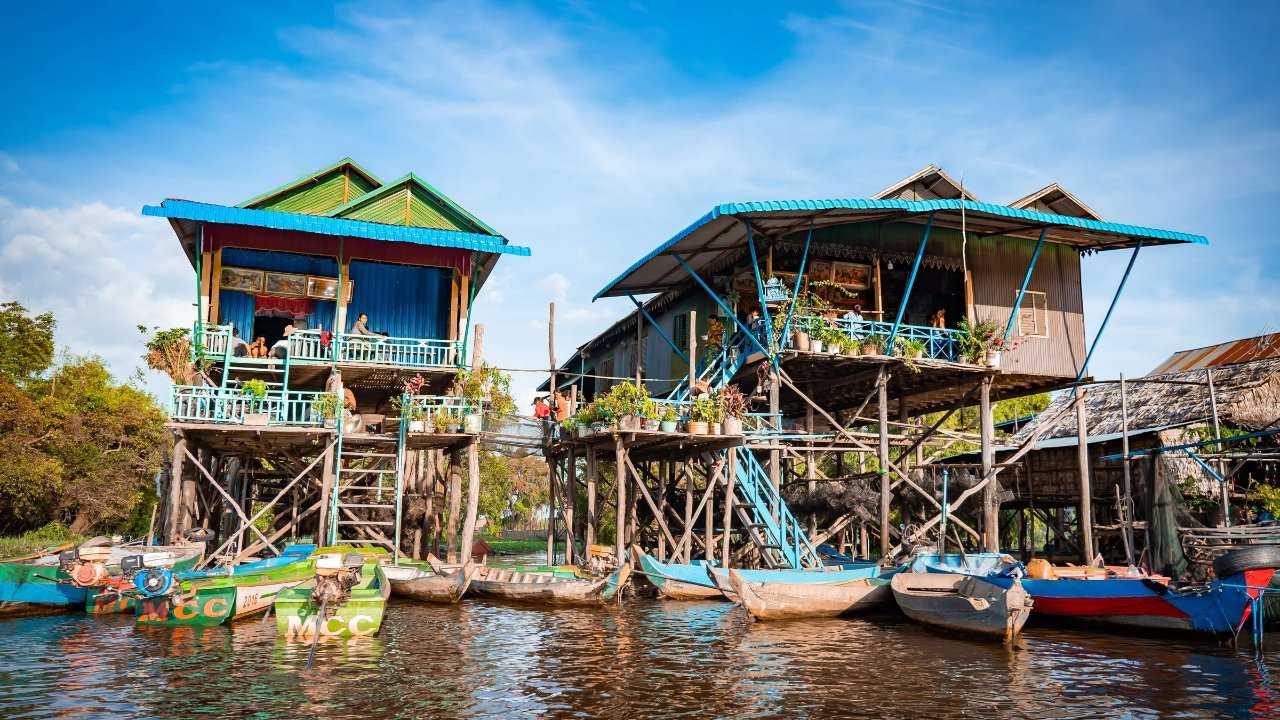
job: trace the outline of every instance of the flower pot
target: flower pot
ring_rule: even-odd
[[[879,348],[872,346],[864,346],[861,350],[861,354],[864,356],[875,356],[879,354]]]
[[[595,433],[605,432],[609,430],[610,428],[609,424],[605,422],[597,421],[590,426],[590,430]]]
[[[426,432],[426,422],[423,420],[410,420],[408,428],[409,432]]]
[[[336,428],[337,420],[331,417],[332,418],[323,418],[323,427],[328,429],[332,429]]]
[[[911,359],[915,360],[919,360],[924,358],[924,350],[916,350],[911,355]]]
[[[631,432],[638,431],[641,427],[641,417],[634,415],[624,415],[618,418],[618,427],[620,431],[627,432]]]
[[[451,421],[446,425],[446,429],[447,433],[452,434],[456,434],[460,432],[461,428],[461,424],[456,421]]]
[[[710,428],[710,435],[719,435],[723,434],[723,428],[722,423],[711,423]]]
[[[823,341],[815,340],[811,340],[809,350],[813,352],[821,353],[824,349],[824,345]]]
[[[243,417],[243,424],[250,426],[266,426],[268,423],[270,415],[269,413],[245,413]]]
[[[660,430],[663,432],[676,432],[678,425],[677,421],[661,421],[660,424]]]
[[[580,425],[575,428],[575,433],[577,437],[581,438],[586,436],[591,431],[591,427],[588,425]]]
[[[660,427],[660,421],[648,419],[643,419],[643,428],[645,431],[654,432],[658,431]]]
[[[743,423],[741,418],[733,417],[726,417],[722,424],[723,433],[727,435],[739,435],[743,434]]]
[[[843,354],[850,357],[855,357],[860,355],[860,349],[855,346],[850,346],[843,351]]]
[[[709,434],[709,424],[704,421],[700,421],[690,420],[687,425],[687,431],[689,434],[700,435],[705,435]]]
[[[809,351],[810,347],[810,338],[807,333],[798,331],[794,333],[793,342],[794,349],[798,351]]]
[[[463,417],[463,427],[465,433],[472,434],[478,434],[482,431],[483,415],[476,413],[468,414]]]
[[[997,369],[1001,367],[1002,351],[988,351],[985,355],[985,363],[987,367]]]
[[[831,344],[826,347],[826,352],[833,355],[837,355],[841,353],[841,347],[836,344]]]

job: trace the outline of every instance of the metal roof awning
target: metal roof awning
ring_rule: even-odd
[[[205,222],[303,232],[326,235],[363,238],[378,241],[399,242],[496,254],[530,256],[530,248],[511,245],[501,236],[432,228],[404,226],[296,213],[240,208],[176,199],[166,199],[158,206],[143,206],[142,215],[168,218],[172,221]]]
[[[962,199],[907,200],[897,199],[834,199],[721,204],[638,261],[598,292],[594,298],[661,292],[687,282],[686,273],[675,256],[680,255],[696,272],[728,253],[742,249],[747,243],[746,221],[756,235],[780,237],[807,229],[867,222],[923,222],[932,214],[934,227],[959,230],[962,225],[975,236],[994,235],[1036,240],[1044,229],[1046,241],[1070,245],[1085,250],[1103,250],[1133,247],[1140,241],[1145,245],[1185,243],[1208,245],[1207,237],[1192,234],[1034,211]]]

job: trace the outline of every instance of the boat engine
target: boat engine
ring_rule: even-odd
[[[349,553],[343,554],[336,553],[319,556],[316,560],[316,579],[312,597],[318,605],[336,606],[346,601],[349,597],[351,589],[360,581],[364,557],[358,553]]]
[[[158,568],[146,568],[133,576],[133,586],[145,597],[154,597],[168,594],[174,583],[173,571],[168,568],[162,567]]]
[[[110,579],[110,573],[106,564],[111,555],[111,547],[83,547],[63,552],[59,556],[60,568],[69,575],[74,585],[78,587],[96,587],[104,585]]]

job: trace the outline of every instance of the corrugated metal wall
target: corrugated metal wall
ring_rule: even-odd
[[[398,337],[423,338],[448,338],[448,317],[450,309],[451,273],[446,269],[359,261],[351,261],[350,266],[351,277],[354,284],[353,297],[347,311],[348,331],[360,313],[368,313],[370,330]]]
[[[1047,306],[1048,337],[1019,337],[1016,325],[1013,338],[1021,344],[1002,358],[1002,370],[1073,378],[1083,362],[1086,350],[1084,336],[1083,307],[1079,253],[1067,246],[1045,243],[1027,290],[1044,292]],[[1001,238],[983,238],[969,241],[969,266],[973,275],[975,311],[979,319],[992,319],[1003,332],[1034,248],[1034,241]]]
[[[255,316],[256,303],[253,295],[242,292],[229,290],[220,292],[219,315],[219,323],[231,323],[241,331],[241,336],[248,339],[252,336],[253,320]],[[333,301],[311,300],[311,313],[306,317],[306,328],[315,329],[332,330],[337,304]],[[245,329],[250,330],[246,334]]]
[[[316,256],[282,252],[273,252],[236,248],[224,248],[222,252],[222,265],[227,266],[242,267],[281,272],[316,275],[336,278],[338,274],[336,257]]]

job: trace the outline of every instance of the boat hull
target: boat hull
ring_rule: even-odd
[[[615,598],[629,580],[631,571],[629,566],[623,565],[605,578],[590,580],[559,578],[550,574],[528,573],[489,567],[478,568],[470,586],[470,592],[478,596],[515,602],[553,606],[584,605],[601,605]]]
[[[1140,628],[1172,630],[1216,636],[1234,635],[1251,616],[1252,602],[1259,592],[1231,586],[1264,587],[1275,574],[1274,569],[1265,568],[1246,571],[1209,584],[1202,592],[1179,592],[1151,579],[1110,578],[1104,579],[1022,579],[1021,584],[1034,600],[1037,614],[1093,622]],[[993,583],[1006,584],[1008,579],[990,578]]]
[[[1030,597],[1015,578],[1008,586],[999,585],[977,576],[958,574],[926,573],[898,573],[891,580],[893,595],[898,605],[908,617],[920,623],[951,630],[1011,639],[1019,633],[1031,613],[1032,602]]]
[[[19,617],[29,615],[61,612],[84,606],[88,593],[87,589],[71,585],[71,578],[56,565],[36,565],[25,563],[2,563],[0,567],[0,617]]]
[[[637,552],[636,557],[642,570],[648,579],[657,589],[660,597],[673,600],[729,599],[721,589],[731,587],[725,570],[701,563],[693,564],[664,563],[644,553]],[[737,570],[747,582],[808,584],[812,583],[839,583],[878,577],[880,573],[879,565],[872,563],[860,564],[856,567],[845,567],[838,569],[809,570],[771,569],[749,569]],[[708,575],[709,571],[716,574],[714,580]]]
[[[390,566],[382,568],[388,579],[393,594],[420,602],[444,604],[457,603],[468,590],[476,572],[476,567],[470,563],[445,575],[428,570],[407,566]],[[412,572],[400,572],[408,569]]]
[[[879,578],[872,578],[835,583],[807,583],[753,582],[745,580],[741,572],[731,569],[726,574],[738,600],[754,620],[761,621],[832,617],[869,610],[886,603],[892,596],[889,581]]]
[[[373,563],[364,565],[362,581],[350,591],[348,598],[337,606],[327,605],[321,617],[321,609],[312,596],[314,581],[282,591],[274,602],[277,632],[288,640],[313,641],[318,629],[321,639],[342,639],[375,635],[380,631],[387,601],[391,593],[391,584],[381,568]]]

